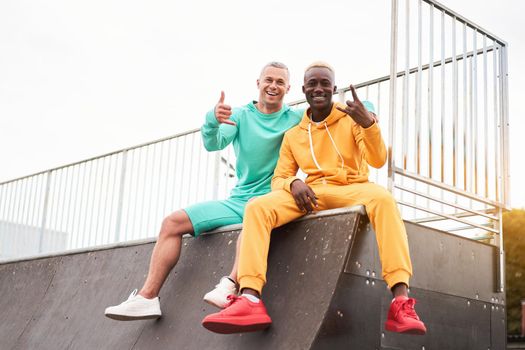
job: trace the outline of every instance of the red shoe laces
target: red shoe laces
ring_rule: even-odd
[[[240,299],[239,298],[237,295],[231,294],[227,296],[228,303],[227,303],[226,307],[229,307],[230,306],[238,300],[236,299]]]
[[[410,298],[404,302],[403,303],[401,308],[400,311],[403,310],[403,313],[404,315],[414,319],[419,320],[419,318],[416,313],[414,308],[415,302],[416,301],[412,298]]]

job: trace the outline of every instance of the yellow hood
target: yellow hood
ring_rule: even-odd
[[[337,104],[343,108],[345,108],[340,104],[334,103],[331,110],[330,115],[326,118],[322,122],[318,123],[312,121],[309,116],[310,114],[310,107],[304,113],[302,119],[299,124],[300,127],[307,130],[310,123],[314,127],[325,129],[326,128],[322,125],[326,124],[329,126],[340,120],[341,118],[348,117],[348,115],[336,109]]]

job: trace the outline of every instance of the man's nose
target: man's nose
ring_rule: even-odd
[[[314,92],[322,92],[323,90],[321,84],[316,84],[314,87]]]

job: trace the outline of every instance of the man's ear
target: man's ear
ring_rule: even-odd
[[[334,91],[333,89],[334,94],[335,94],[337,90],[337,86],[334,85]]]
[[[285,93],[288,93],[291,87],[289,84],[288,86]]]
[[[302,88],[302,92],[305,93],[305,88],[303,84]]]
[[[259,78],[258,80],[257,78],[257,88],[259,88],[260,82]]]

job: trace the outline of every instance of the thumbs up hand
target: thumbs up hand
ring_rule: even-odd
[[[221,91],[221,96],[217,104],[216,105],[214,110],[215,116],[218,122],[221,123],[232,125],[236,125],[237,124],[229,119],[232,114],[232,110],[230,106],[224,103],[225,98],[225,94],[224,91]]]

